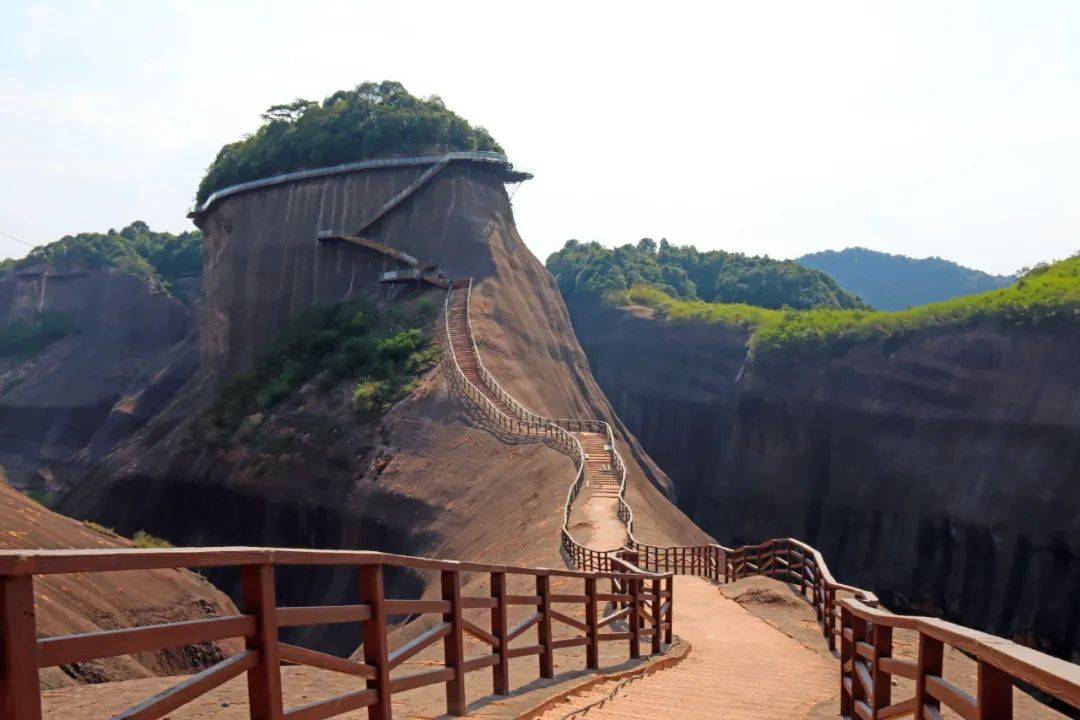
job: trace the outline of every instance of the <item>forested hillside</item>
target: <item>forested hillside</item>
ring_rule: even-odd
[[[485,129],[473,125],[447,108],[438,96],[419,98],[409,93],[399,82],[364,82],[352,90],[339,90],[319,103],[302,99],[269,108],[262,116],[264,123],[252,134],[222,147],[199,186],[196,198],[201,204],[215,190],[235,184],[296,170],[341,164],[380,157],[420,155],[453,151],[501,151],[500,147]]]
[[[841,346],[896,338],[915,331],[948,326],[960,326],[985,320],[1012,326],[1045,326],[1061,321],[1075,322],[1080,315],[1080,259],[1079,255],[1066,260],[1032,269],[1009,287],[896,312],[818,308],[802,312],[790,310],[782,311],[742,304],[680,300],[648,285],[635,285],[623,294],[610,295],[608,299],[651,307],[667,320],[724,324],[750,331],[750,349],[759,360],[835,350]]]
[[[936,257],[918,259],[856,247],[838,251],[830,250],[806,255],[794,261],[803,266],[826,273],[848,291],[854,293],[878,310],[898,310],[950,299],[958,296],[980,293],[1008,286],[1016,277],[993,275]]]
[[[169,282],[181,277],[201,274],[203,240],[201,231],[188,231],[178,234],[152,231],[145,222],[136,220],[119,231],[110,228],[106,233],[88,232],[65,236],[54,242],[33,248],[24,258],[18,260],[8,259],[0,261],[0,277],[39,265],[63,266],[70,270],[91,270],[110,267],[150,280]]]
[[[777,261],[764,256],[749,256],[717,250],[702,252],[692,246],[676,246],[663,239],[658,245],[653,239],[644,238],[635,245],[628,244],[612,249],[593,242],[567,241],[563,249],[548,257],[547,267],[555,277],[564,296],[587,295],[602,297],[626,291],[637,284],[649,286],[680,300],[714,303],[742,303],[767,308],[791,307],[796,309],[825,308],[852,309],[865,307],[858,298],[842,290],[836,282],[822,273],[804,268],[790,261]]]

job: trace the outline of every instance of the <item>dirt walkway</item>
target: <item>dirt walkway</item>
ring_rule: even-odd
[[[692,643],[691,655],[676,666],[625,685],[613,699],[576,716],[588,720],[654,720],[658,718],[700,719],[771,720],[778,718],[806,718],[815,706],[835,697],[839,686],[836,661],[813,651],[722,595],[720,591],[703,579],[683,576],[676,577],[675,632]],[[542,720],[561,720],[569,714],[567,704],[541,716]]]

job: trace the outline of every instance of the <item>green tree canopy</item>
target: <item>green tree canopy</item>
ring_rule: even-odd
[[[485,129],[473,126],[446,107],[438,96],[419,98],[409,93],[399,82],[385,81],[380,83],[366,82],[353,89],[336,92],[319,103],[302,99],[269,108],[262,116],[264,124],[253,134],[222,147],[199,186],[195,200],[200,203],[216,190],[235,184],[296,170],[341,164],[379,157],[420,155],[456,151],[501,151],[500,147]]]
[[[866,307],[858,298],[846,292],[833,280],[823,273],[803,267],[791,261],[777,261],[764,256],[749,256],[717,250],[702,252],[691,246],[676,246],[662,239],[658,244],[652,239],[644,238],[635,245],[629,244],[611,249],[594,242],[585,243],[570,239],[561,250],[548,257],[547,267],[556,278],[564,295],[584,294],[605,295],[614,292],[623,292],[635,285],[648,285],[659,289],[676,299],[726,303],[740,303],[768,308],[790,307],[797,309],[823,308],[854,309]]]
[[[19,260],[6,260],[0,263],[0,276],[38,264],[65,265],[86,269],[111,267],[152,280],[170,281],[182,276],[201,274],[203,239],[200,231],[189,231],[178,234],[152,231],[144,221],[135,221],[118,232],[114,228],[105,233],[84,233],[66,236],[57,241],[35,248],[25,257]]]

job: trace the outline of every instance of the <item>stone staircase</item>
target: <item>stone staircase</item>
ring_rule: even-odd
[[[612,459],[612,449],[605,434],[594,432],[580,432],[576,434],[585,452],[586,484],[594,496],[615,498],[619,497],[621,486],[621,478],[613,466]]]
[[[471,383],[499,410],[509,417],[513,417],[515,412],[508,402],[492,390],[484,380],[476,347],[468,325],[468,292],[458,292],[452,293],[448,307],[448,331],[455,358],[465,378]]]

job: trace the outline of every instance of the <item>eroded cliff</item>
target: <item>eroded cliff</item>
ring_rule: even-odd
[[[322,391],[312,382],[225,443],[208,444],[193,430],[228,378],[248,370],[288,320],[316,305],[364,295],[387,313],[420,290],[388,290],[378,284],[379,272],[400,267],[384,255],[348,242],[317,240],[317,231],[355,232],[380,205],[410,183],[420,170],[399,168],[307,180],[231,196],[215,204],[198,222],[205,234],[204,305],[201,339],[202,373],[184,386],[176,403],[106,459],[61,504],[66,513],[93,518],[124,531],[139,526],[179,544],[236,544],[358,548],[532,565],[561,565],[558,544],[562,505],[575,468],[570,460],[542,443],[510,441],[455,392],[438,369],[427,372],[414,392],[381,417],[358,417],[348,399],[354,378]],[[499,172],[478,164],[455,162],[367,233],[371,239],[435,264],[452,277],[474,277],[473,325],[484,361],[502,384],[534,410],[560,417],[615,417],[592,377],[552,278],[519,238]],[[650,540],[697,541],[705,537],[664,497],[669,482],[626,432],[619,439],[631,469],[631,493],[640,535]],[[279,582],[284,604],[352,602],[357,588],[353,575],[321,568]],[[347,630],[299,636],[304,643],[337,651],[352,650],[359,638]],[[392,577],[390,592],[403,597],[423,593],[427,577]],[[431,291],[431,299],[441,311],[443,292]],[[427,331],[441,335],[441,317]],[[230,589],[230,579],[214,577]]]
[[[679,507],[723,543],[755,542],[777,536],[797,536],[819,547],[840,579],[876,591],[891,608],[932,612],[1073,657],[1080,651],[1080,496],[1075,485],[1080,463],[1080,377],[1076,358],[1080,329],[1071,319],[1035,328],[988,323],[915,332],[901,339],[862,343],[830,354],[765,364],[746,359],[745,332],[721,325],[666,323],[647,309],[578,304],[571,306],[575,326],[598,380],[622,419],[675,481]]]
[[[198,279],[178,281],[172,294],[142,278],[113,269],[86,270],[47,265],[28,267],[0,280],[0,326],[47,312],[63,317],[70,324],[71,333],[30,357],[0,358],[0,466],[11,485],[22,489],[55,492],[160,412],[197,368],[196,343],[197,325],[191,309],[198,296]]]

